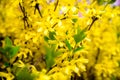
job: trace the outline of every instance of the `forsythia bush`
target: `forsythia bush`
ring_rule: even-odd
[[[120,7],[112,4],[116,1],[114,0],[0,0],[0,80],[120,80],[120,21]]]

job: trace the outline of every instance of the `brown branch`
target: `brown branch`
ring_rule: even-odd
[[[92,26],[95,22],[97,19],[98,21],[98,17],[94,16],[92,18],[92,22],[89,26],[88,30],[90,30]]]
[[[57,3],[56,1],[54,11],[56,11],[58,4],[59,0],[57,0]]]
[[[43,17],[40,10],[39,5],[39,3],[36,3],[34,13],[35,15],[37,9],[39,13],[41,18]]]
[[[24,5],[23,7],[19,1],[19,5],[21,10],[23,14],[23,20],[25,28],[26,28],[27,25],[29,27],[28,19],[27,12],[25,10]]]

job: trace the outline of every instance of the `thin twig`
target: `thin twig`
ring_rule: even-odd
[[[35,7],[34,14],[36,13],[36,9],[37,9],[39,13],[41,18],[43,17],[40,10],[39,5],[39,3],[36,3]]]
[[[88,30],[90,30],[92,26],[95,22],[97,19],[98,21],[98,17],[94,16],[92,18],[92,22],[89,26]]]
[[[56,1],[54,11],[56,11],[58,4],[59,0],[57,0],[57,3]]]
[[[21,5],[21,3],[19,3],[20,8],[23,14],[23,18],[25,29],[27,25],[28,26],[29,26],[27,13],[25,10],[24,6]]]

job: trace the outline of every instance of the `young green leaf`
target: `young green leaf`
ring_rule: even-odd
[[[47,36],[44,36],[44,39],[47,43],[49,39]]]
[[[78,33],[74,35],[74,39],[76,43],[77,45],[77,43],[82,41],[86,36],[87,35],[83,32],[86,32],[84,30],[80,30],[78,27],[77,32]]]
[[[14,57],[16,54],[16,52],[17,54],[20,48],[19,46],[15,46],[11,48],[9,52],[9,54],[10,58]]]
[[[7,62],[6,62],[3,64],[7,67],[11,65]]]
[[[120,61],[118,61],[119,66],[120,68]]]
[[[66,38],[65,43],[69,50],[70,52],[72,49],[72,48],[68,40]]]
[[[55,40],[55,37],[54,37],[56,34],[54,31],[53,32],[49,32],[49,37],[51,40]]]
[[[48,66],[46,66],[48,70],[50,69],[55,62],[54,59],[53,55],[50,53],[48,54],[47,54],[45,58],[46,62],[46,65]]]
[[[2,48],[0,48],[0,52],[8,59],[10,59],[15,56],[17,52],[18,52],[20,47],[18,46],[14,46],[13,47],[12,42],[7,36],[5,39],[5,46]]]
[[[4,48],[0,47],[0,52],[1,54],[5,54],[6,52]]]
[[[103,0],[97,0],[98,4],[101,5],[102,5],[106,2],[109,4],[111,4],[115,2],[117,0],[107,0],[109,1]]]
[[[12,46],[5,46],[4,48],[5,52],[9,52],[12,48]]]
[[[77,48],[73,51],[74,53],[84,48],[83,46]]]
[[[48,48],[50,47],[45,47],[46,51],[45,59],[46,63],[46,66],[48,70],[49,70],[54,63],[54,56],[53,49]]]
[[[77,22],[78,19],[77,18],[73,18],[72,20],[74,23]]]
[[[8,59],[11,59],[9,57],[9,53],[8,52],[10,51],[11,47],[10,46],[6,46],[3,48],[1,48],[2,53],[1,51],[1,53]]]
[[[110,0],[109,3],[110,4],[114,3],[116,0]]]
[[[45,46],[46,55],[45,56],[46,67],[48,70],[53,66],[55,62],[55,58],[59,55],[60,55],[60,52],[56,51],[55,49],[56,45],[52,45],[51,47]]]
[[[35,78],[35,76],[30,73],[27,67],[25,67],[23,68],[18,70],[16,74],[15,80],[34,80]]]
[[[105,3],[105,1],[103,0],[97,0],[98,4],[101,5]]]
[[[117,80],[115,76],[113,75],[112,74],[111,80]]]
[[[9,37],[6,37],[5,40],[5,46],[12,46],[12,42]]]
[[[120,32],[117,33],[117,38],[119,38],[120,36]]]

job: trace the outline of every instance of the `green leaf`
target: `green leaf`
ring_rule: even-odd
[[[117,38],[119,38],[120,36],[120,32],[117,33]]]
[[[17,52],[18,52],[20,47],[18,46],[14,46],[13,47],[12,42],[7,36],[5,39],[5,44],[4,48],[1,48],[0,46],[0,52],[8,59],[10,59],[15,56]]]
[[[15,56],[17,52],[18,52],[20,47],[18,46],[11,46],[13,47],[9,46],[7,46],[2,50],[4,50],[4,54],[2,55],[5,55],[6,58],[10,59]]]
[[[101,5],[105,3],[105,1],[103,0],[97,0],[98,4]]]
[[[112,74],[111,80],[117,80],[115,76],[113,75]]]
[[[53,66],[55,62],[55,58],[59,55],[60,55],[60,52],[59,52],[55,50],[56,46],[57,45],[52,45],[51,47],[45,46],[46,55],[45,56],[46,67],[48,71],[52,66]]]
[[[80,30],[78,27],[77,32],[78,33],[74,35],[74,39],[76,43],[77,45],[77,43],[82,41],[86,36],[87,35],[83,32],[86,32],[84,30]]]
[[[3,54],[7,53],[6,52],[4,48],[0,47],[0,52]]]
[[[11,48],[9,52],[9,54],[10,58],[14,57],[19,50],[21,48],[19,46],[15,46]]]
[[[46,65],[48,71],[53,65],[55,63],[54,58],[52,54],[47,54],[45,58],[46,62],[47,67]]]
[[[106,2],[109,4],[111,4],[115,2],[117,0],[107,0],[109,1],[103,0],[97,0],[98,4],[101,5],[102,5]]]
[[[118,61],[119,66],[120,68],[120,61]]]
[[[5,40],[5,46],[12,46],[12,42],[9,37],[6,37]]]
[[[83,46],[77,48],[73,51],[74,53],[84,48]]]
[[[5,46],[4,49],[7,53],[8,52],[11,50],[12,46]]]
[[[45,59],[46,63],[46,66],[48,70],[49,70],[54,63],[54,56],[53,49],[48,48],[50,47],[45,47],[46,51]]]
[[[65,43],[69,50],[70,52],[72,49],[72,48],[68,40],[66,38]]]
[[[7,46],[9,47],[5,46],[4,48],[0,48],[0,52],[8,59],[10,59],[10,55],[9,52],[11,49],[11,47]]]
[[[53,32],[49,32],[49,37],[51,40],[55,40],[55,37],[54,37],[56,34],[54,31]]]
[[[11,65],[7,62],[6,62],[3,64],[7,67]]]
[[[68,35],[68,31],[66,31],[66,35]]]
[[[77,18],[73,18],[72,20],[75,24],[76,23],[78,19]]]
[[[110,4],[114,3],[116,0],[110,0],[109,3]]]
[[[27,67],[25,67],[23,68],[18,70],[16,74],[15,80],[34,80],[35,76],[30,73]]]
[[[47,43],[49,39],[47,36],[44,36],[44,39]]]

